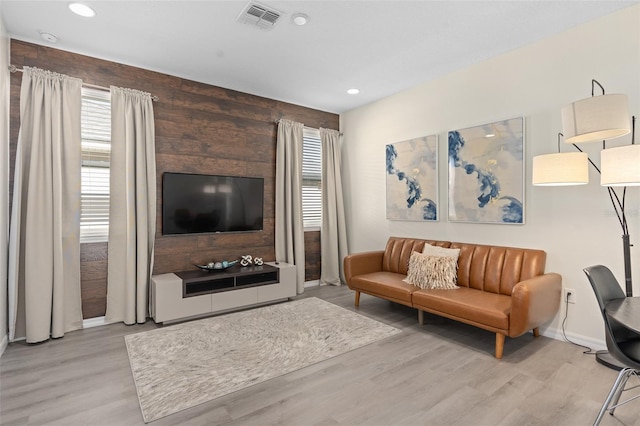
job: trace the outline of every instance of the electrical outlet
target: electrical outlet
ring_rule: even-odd
[[[574,304],[576,303],[576,291],[573,289],[569,288],[565,288],[563,293],[564,297],[563,302]]]

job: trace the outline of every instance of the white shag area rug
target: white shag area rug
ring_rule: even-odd
[[[125,340],[145,424],[149,422],[244,388],[325,360],[398,333],[400,330],[316,298],[308,298],[189,322],[125,336]]]

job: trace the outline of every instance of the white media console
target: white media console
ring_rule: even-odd
[[[267,262],[261,266],[235,267],[222,271],[213,271],[209,272],[196,270],[156,275],[152,276],[150,289],[151,315],[156,323],[167,323],[218,313],[285,300],[296,295],[296,275],[294,266],[286,263]]]

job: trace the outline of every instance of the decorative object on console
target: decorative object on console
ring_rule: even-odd
[[[438,221],[437,207],[438,193],[437,142],[437,135],[432,135],[387,145],[386,146],[386,205],[387,219],[396,220],[427,221]]]
[[[262,258],[256,257],[253,260],[254,265],[258,266],[262,266],[264,263]]]
[[[236,265],[239,261],[239,260],[230,261],[224,260],[226,261],[218,262],[211,262],[206,265],[199,265],[195,264],[195,266],[203,270],[208,271],[225,270],[230,268]]]
[[[593,78],[591,97],[574,102],[561,110],[563,129],[566,143],[571,143],[580,153],[561,153],[537,156],[533,160],[533,185],[561,186],[588,184],[588,174],[584,177],[584,171],[590,163],[601,176],[601,185],[607,187],[608,194],[622,230],[623,251],[626,295],[632,297],[632,288],[630,244],[629,230],[625,210],[626,186],[640,186],[640,145],[635,145],[635,115],[632,119],[630,125],[627,95],[613,94],[606,95],[603,86]],[[603,145],[600,169],[576,143],[601,141]],[[611,139],[626,135],[631,131],[631,144],[607,149],[605,139]],[[604,351],[598,351],[596,358],[600,363],[613,368],[620,369],[618,363]],[[565,168],[565,159],[570,159],[572,154],[577,157],[574,161],[583,163],[573,168],[573,173],[559,170],[560,160]],[[595,96],[595,85],[601,89],[602,95]],[[618,186],[623,187],[621,195],[614,189]],[[554,155],[559,161],[548,160]]]
[[[524,119],[520,117],[449,132],[448,137],[448,162],[449,166],[448,177],[449,221],[508,224],[524,224]]]
[[[241,257],[241,261],[239,262],[242,264],[240,265],[245,267],[253,264],[253,259],[251,255],[244,255],[242,256]]]

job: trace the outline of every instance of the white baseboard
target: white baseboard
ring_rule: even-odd
[[[8,345],[8,334],[5,334],[0,342],[0,357],[2,356],[4,352]]]
[[[570,332],[566,332],[566,337],[573,342],[593,349],[594,350],[606,350],[606,342]],[[106,321],[104,316],[83,320],[83,328],[90,328],[109,324]],[[557,340],[566,341],[562,333],[562,330],[550,329],[541,330],[541,335]],[[8,335],[4,335],[0,343],[0,358],[8,346]],[[319,280],[305,282],[304,288],[320,286]],[[15,341],[26,339],[22,338]]]
[[[104,315],[103,317],[97,317],[83,320],[83,328],[90,328],[110,324],[106,322]],[[3,354],[8,344],[8,335],[5,335],[0,343],[0,357]],[[13,342],[26,341],[26,337],[14,338]]]
[[[606,350],[606,342],[599,340],[569,332],[565,332],[566,338],[572,342],[581,345],[585,346],[594,350]],[[561,329],[560,330],[554,329],[548,329],[544,330],[541,330],[541,335],[557,340],[566,341]]]
[[[318,280],[315,280],[311,281],[306,281],[304,284],[304,288],[316,287],[320,285],[320,281]]]
[[[100,317],[90,318],[89,319],[83,320],[83,328],[89,328],[106,325],[108,324],[106,321],[104,316]]]

